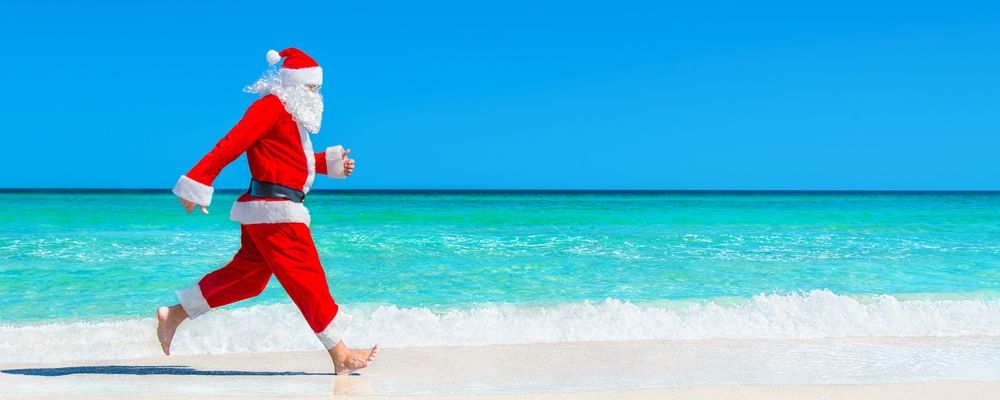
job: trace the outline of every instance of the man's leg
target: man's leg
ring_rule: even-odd
[[[213,308],[219,307],[256,296],[262,292],[270,278],[271,272],[246,230],[245,226],[241,226],[241,248],[229,263],[223,267],[206,275],[196,284],[176,292],[181,303],[171,307],[160,307],[157,312],[158,322],[158,334],[163,352],[169,356],[169,347],[177,327],[187,318],[194,319]]]
[[[331,355],[337,373],[347,373],[364,367],[373,360],[378,351],[378,346],[364,350],[349,350],[339,339],[332,322],[339,308],[332,297],[308,226],[301,223],[247,224],[247,230],[265,261],[303,315],[313,331]]]

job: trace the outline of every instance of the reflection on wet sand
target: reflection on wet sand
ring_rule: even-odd
[[[374,393],[369,382],[361,375],[335,375],[333,378],[333,382],[332,393],[342,395],[370,395]]]

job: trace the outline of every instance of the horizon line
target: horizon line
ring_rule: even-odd
[[[1000,193],[1000,189],[522,189],[458,189],[454,188],[404,189],[393,188],[385,189],[324,189],[312,189],[309,193],[333,193],[408,194],[449,193],[460,194],[489,193],[499,194],[508,193],[551,193],[556,194],[645,193],[703,194],[720,193],[773,193],[777,194],[814,193],[818,194],[859,193],[913,194],[928,193],[956,194],[963,193],[980,193],[985,194]],[[0,194],[21,193],[173,193],[170,188],[26,188],[0,187]],[[247,189],[229,188],[219,188],[214,191],[220,193],[243,193]]]

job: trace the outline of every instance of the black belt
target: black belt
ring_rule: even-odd
[[[302,203],[305,197],[305,193],[301,191],[285,186],[273,183],[260,181],[253,179],[252,178],[248,192],[252,197],[269,198],[277,198],[286,199],[298,203]]]

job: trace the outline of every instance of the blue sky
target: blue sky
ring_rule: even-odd
[[[987,2],[784,2],[387,2],[270,2],[211,5],[179,1],[148,5],[134,3],[82,5],[34,2],[3,6],[0,22],[7,94],[0,99],[3,116],[0,187],[167,188],[222,137],[255,98],[240,91],[266,69],[265,51],[297,45],[324,66],[326,106],[323,131],[312,139],[318,148],[343,142],[359,162],[355,176],[345,181],[317,179],[318,188],[631,189],[1000,189],[1000,7]],[[222,172],[215,187],[243,188],[249,176],[242,158]]]

